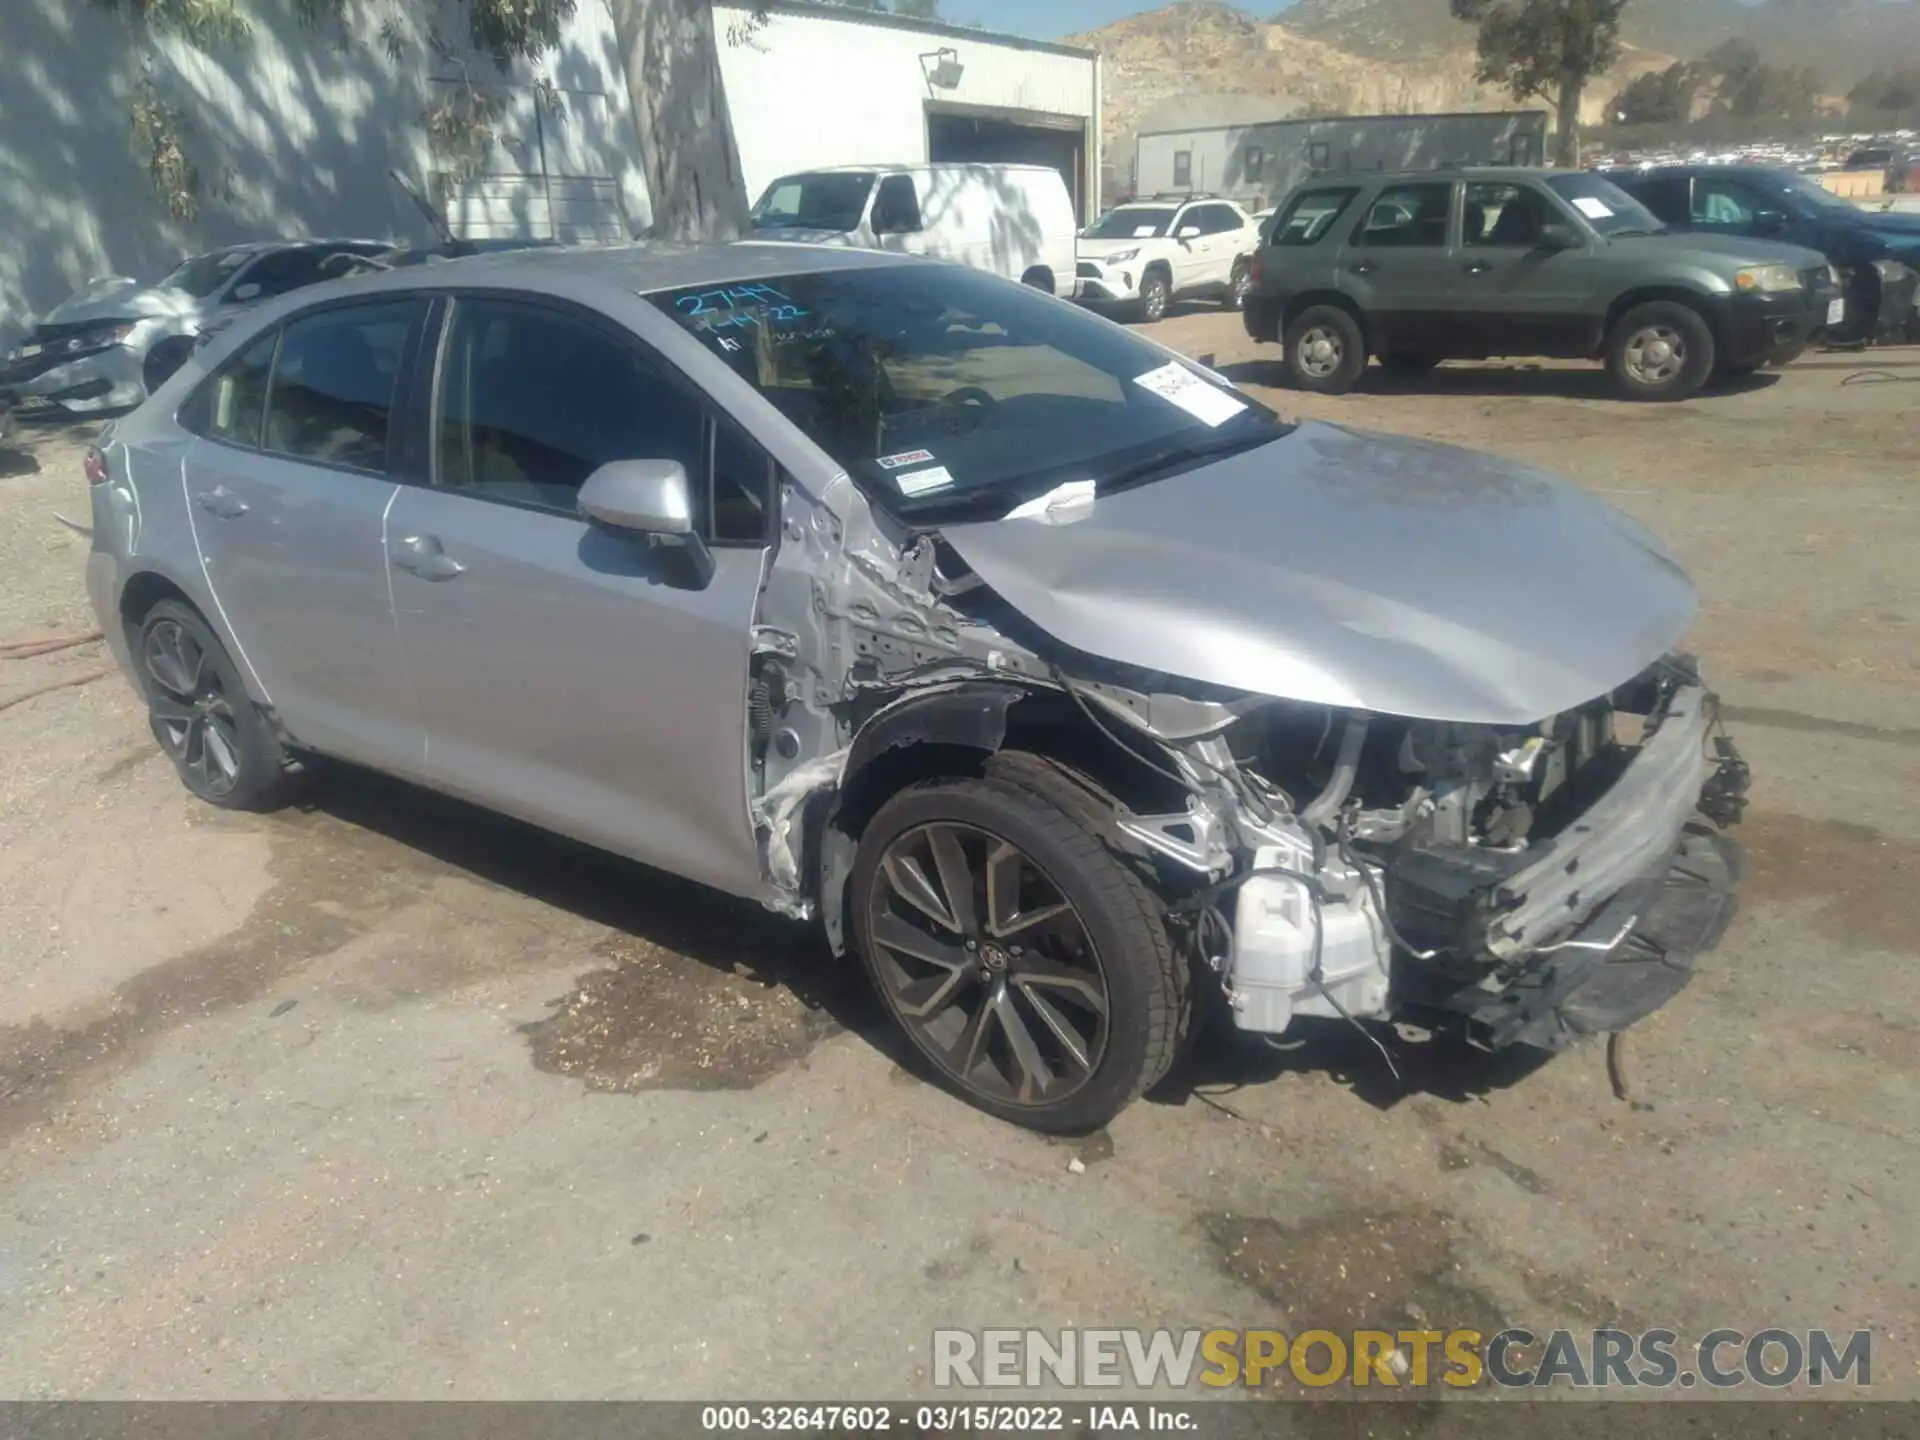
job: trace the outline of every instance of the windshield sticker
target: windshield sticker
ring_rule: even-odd
[[[890,471],[913,465],[931,464],[936,458],[931,452],[924,449],[919,449],[893,455],[878,457],[875,462],[882,469]]]
[[[951,487],[954,482],[950,473],[944,466],[917,471],[894,476],[896,485],[904,496],[915,497]]]
[[[1132,238],[1152,238],[1156,237],[1158,226],[1153,224],[1135,226]]]
[[[1591,197],[1573,197],[1572,204],[1586,217],[1597,220],[1612,218],[1615,212],[1604,201]]]
[[[1210,384],[1176,361],[1134,379],[1133,383],[1158,395],[1184,410],[1208,426],[1217,427],[1246,410],[1245,403]]]
[[[808,316],[810,312],[794,303],[789,296],[771,286],[763,284],[744,284],[679,296],[674,303],[684,323],[697,332],[722,337],[727,331],[789,325]]]

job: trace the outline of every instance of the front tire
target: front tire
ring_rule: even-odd
[[[1690,306],[1678,302],[1658,301],[1636,307],[1620,318],[1608,336],[1605,364],[1618,392],[1627,399],[1648,402],[1676,402],[1691,398],[1705,386],[1715,371],[1716,349],[1713,334],[1704,317]]]
[[[1353,389],[1363,374],[1369,356],[1366,341],[1356,320],[1347,311],[1331,305],[1315,305],[1302,312],[1286,329],[1284,365],[1294,385],[1303,390],[1328,395],[1344,395]]]
[[[1136,307],[1137,318],[1140,323],[1153,324],[1163,319],[1171,299],[1170,279],[1161,271],[1151,271],[1143,277]]]
[[[253,703],[232,660],[202,617],[192,607],[175,600],[162,600],[143,619],[134,643],[153,733],[190,793],[220,809],[265,810],[284,804],[293,787],[284,752],[266,719]]]
[[[1084,825],[1040,795],[993,778],[933,781],[905,788],[880,808],[862,837],[853,872],[851,898],[858,949],[881,1000],[943,1086],[989,1114],[1046,1133],[1083,1133],[1105,1124],[1168,1071],[1179,1040],[1183,981],[1160,907],[1137,875],[1122,865]]]

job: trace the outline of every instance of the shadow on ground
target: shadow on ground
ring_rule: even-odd
[[[1438,397],[1549,397],[1565,399],[1623,401],[1603,368],[1551,368],[1531,362],[1508,365],[1444,365],[1424,375],[1395,374],[1377,365],[1368,367],[1357,388],[1360,393]],[[1235,383],[1285,389],[1293,387],[1278,357],[1221,365],[1219,372]],[[1763,371],[1746,376],[1717,378],[1697,398],[1762,391],[1778,383],[1779,372]]]
[[[1387,1026],[1365,1026],[1301,1017],[1277,1043],[1237,1030],[1217,1006],[1183,1060],[1147,1097],[1151,1103],[1180,1107],[1197,1100],[1231,1111],[1233,1094],[1242,1088],[1270,1083],[1288,1075],[1323,1074],[1369,1105],[1383,1111],[1423,1095],[1459,1105],[1525,1081],[1552,1057],[1544,1051],[1517,1048],[1493,1054],[1475,1050],[1452,1036],[1412,1041]]]

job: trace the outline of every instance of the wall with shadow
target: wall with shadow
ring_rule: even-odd
[[[251,38],[201,51],[175,37],[157,37],[93,0],[8,0],[5,45],[0,48],[0,341],[92,279],[115,273],[153,279],[187,254],[234,241],[304,235],[348,235],[422,242],[432,237],[424,218],[387,175],[395,167],[424,187],[435,165],[420,118],[436,94],[465,75],[503,91],[502,142],[485,160],[487,170],[523,172],[539,159],[532,119],[536,79],[554,87],[545,140],[549,155],[619,181],[623,196],[634,196],[634,145],[604,0],[584,0],[559,49],[533,68],[502,75],[486,60],[457,54],[450,64],[429,50],[419,7],[374,8],[352,0],[346,25],[303,26],[293,0],[254,0]],[[168,216],[132,140],[127,99],[145,72],[158,98],[181,113],[188,155],[201,175],[199,214],[184,223]],[[435,15],[446,34],[462,35],[460,13],[451,5]],[[389,55],[380,20],[392,16],[397,54]],[[518,214],[528,226],[537,218],[528,200]]]

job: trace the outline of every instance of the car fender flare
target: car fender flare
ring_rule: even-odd
[[[858,730],[849,749],[838,792],[818,836],[816,873],[821,919],[835,955],[845,951],[844,913],[846,888],[859,838],[846,824],[850,799],[857,811],[870,798],[862,793],[861,777],[886,756],[911,747],[929,746],[975,752],[984,760],[999,752],[1007,737],[1009,709],[1032,692],[1028,687],[1010,683],[966,681],[913,693],[875,712]]]

